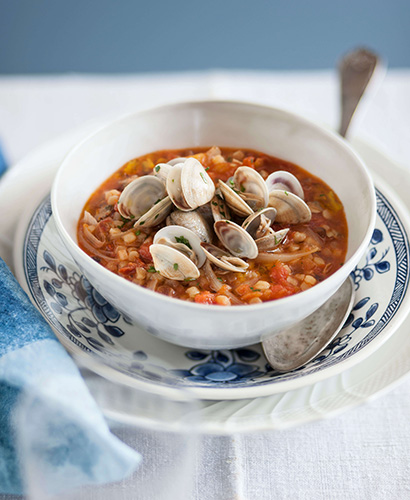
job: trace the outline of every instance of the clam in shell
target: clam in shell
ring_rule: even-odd
[[[244,199],[225,183],[219,179],[218,184],[219,188],[226,203],[232,211],[237,215],[241,217],[247,217],[255,212],[252,209],[244,200]]]
[[[155,166],[153,170],[153,174],[158,178],[165,184],[166,184],[167,178],[170,172],[172,167],[178,164],[184,163],[188,158],[186,157],[178,157],[171,160],[166,163],[160,163]]]
[[[233,222],[225,220],[222,220],[215,222],[214,227],[215,232],[224,247],[233,255],[240,258],[244,257],[246,258],[253,259],[257,257],[258,253],[258,249],[254,240],[247,231],[240,226]]]
[[[201,246],[201,240],[194,232],[184,227],[173,225],[169,225],[159,230],[154,236],[153,243],[164,244],[170,246],[183,253],[187,256],[196,264],[198,268],[202,267],[206,260],[205,254]]]
[[[289,227],[275,232],[271,229],[263,236],[255,240],[258,247],[259,252],[265,252],[270,251],[274,249],[280,245],[284,240],[286,236],[289,231]]]
[[[215,222],[219,220],[228,220],[231,218],[230,213],[228,207],[223,198],[218,188],[215,195],[212,199],[210,203],[213,218]]]
[[[174,165],[171,170],[170,174],[167,178],[166,185],[167,192],[175,206],[183,211],[193,210],[207,203],[213,198],[215,191],[215,187],[213,182],[200,162],[194,158],[187,158],[185,162]]]
[[[257,212],[251,215],[242,223],[242,227],[255,239],[264,236],[268,232],[271,225],[274,221],[277,213],[276,209],[272,207],[268,207]]]
[[[200,274],[199,269],[191,259],[181,252],[170,246],[156,243],[150,246],[150,251],[156,271],[166,278],[179,281],[189,280],[198,278]]]
[[[170,212],[173,206],[169,196],[167,196],[156,203],[144,214],[135,222],[134,227],[142,227],[140,226],[148,227],[152,227],[157,225],[164,221]]]
[[[173,210],[175,211],[171,212],[166,221],[167,225],[175,225],[185,227],[193,232],[199,237],[201,241],[209,243],[211,242],[213,237],[213,233],[210,227],[202,214],[198,210],[186,212],[178,210]]]
[[[276,171],[269,175],[266,180],[265,183],[269,192],[276,190],[283,190],[294,194],[303,200],[304,200],[304,192],[302,187],[298,179],[294,175],[289,172],[285,171]]]
[[[120,196],[118,202],[118,211],[124,218],[131,219],[135,218],[138,219],[149,210],[153,207],[154,204],[166,196],[165,186],[161,181],[154,176],[149,175],[137,178],[125,187]]]
[[[153,172],[154,176],[160,180],[164,185],[166,185],[166,181],[170,171],[171,171],[172,166],[167,163],[159,163],[154,167]]]
[[[203,249],[210,262],[219,267],[227,271],[238,272],[244,272],[249,268],[249,264],[238,257],[233,256],[227,252],[214,245],[206,243],[200,243]]]
[[[238,192],[239,194],[254,211],[267,207],[269,198],[269,194],[267,186],[262,176],[257,171],[250,167],[243,166],[236,169],[233,178],[234,187]]]
[[[302,199],[291,192],[280,190],[272,190],[269,195],[269,206],[274,207],[277,211],[275,222],[283,224],[293,224],[306,223],[311,220],[311,211],[307,204]]]

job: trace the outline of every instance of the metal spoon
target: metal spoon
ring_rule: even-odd
[[[353,306],[354,290],[352,281],[349,277],[335,294],[317,310],[298,324],[262,342],[262,346],[266,357],[273,369],[279,372],[285,372],[297,369],[316,357],[336,336],[343,326]],[[376,69],[381,67],[380,60],[376,54],[367,49],[360,48],[348,53],[341,60],[339,66],[339,75],[341,90],[341,116],[339,134],[345,137],[353,116]]]
[[[264,353],[269,363],[275,371],[282,372],[290,371],[300,367],[316,357],[336,336],[343,326],[353,306],[354,296],[354,287],[352,281],[349,277],[333,296],[329,299],[316,311],[299,323],[262,342]]]
[[[381,80],[385,72],[385,68],[377,54],[368,49],[360,48],[347,53],[340,61],[339,66],[340,94],[341,94],[341,118],[338,132],[342,137],[346,137],[347,132],[354,114],[369,84],[370,80],[374,83]],[[379,78],[375,78],[377,73]]]

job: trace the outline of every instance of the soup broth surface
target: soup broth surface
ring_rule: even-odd
[[[302,292],[327,278],[343,265],[347,251],[348,231],[344,209],[337,195],[328,185],[299,166],[257,151],[213,146],[209,148],[201,148],[158,151],[130,160],[112,175],[90,196],[80,216],[77,233],[79,246],[98,263],[127,280],[165,295],[192,302],[225,306],[245,304],[254,304],[277,299]],[[196,157],[217,187],[219,179],[228,183],[238,167],[245,166],[255,169],[265,180],[272,172],[280,170],[290,172],[299,180],[304,192],[304,198],[311,211],[311,219],[308,223],[287,225],[279,224],[274,221],[271,227],[275,232],[289,227],[287,235],[280,245],[271,251],[259,253],[256,259],[242,259],[249,265],[245,272],[227,271],[210,262],[200,268],[198,278],[181,280],[169,279],[159,273],[155,267],[150,250],[155,233],[167,225],[165,220],[155,227],[134,226],[135,220],[121,216],[118,210],[118,200],[125,187],[136,178],[154,174],[157,164],[166,163],[176,157]],[[200,207],[212,228],[212,222],[209,207]],[[244,219],[234,215],[230,219],[241,226]],[[214,235],[213,244],[225,250],[218,238]]]

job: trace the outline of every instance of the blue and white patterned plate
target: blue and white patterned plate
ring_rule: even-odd
[[[180,388],[191,390],[195,396],[204,399],[236,399],[257,397],[286,391],[322,380],[348,368],[373,352],[394,332],[407,315],[409,300],[407,292],[409,277],[409,251],[407,214],[400,204],[377,191],[377,220],[371,243],[365,256],[352,274],[356,288],[355,307],[340,334],[320,356],[302,368],[291,373],[277,374],[268,365],[259,345],[234,350],[214,351],[193,350],[169,344],[150,335],[114,309],[90,284],[82,274],[62,244],[54,225],[49,198],[43,201],[33,214],[26,232],[23,248],[23,266],[27,288],[37,306],[52,326],[61,341],[71,353],[81,357],[82,362],[105,377],[143,388],[151,386],[153,390],[165,393],[171,389]]]

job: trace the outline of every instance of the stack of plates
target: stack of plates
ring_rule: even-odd
[[[410,297],[408,290],[410,270],[408,233],[410,235],[409,208],[396,196],[396,191],[404,197],[410,186],[410,175],[373,149],[359,142],[353,145],[375,175],[378,211],[375,230],[367,253],[353,274],[356,290],[355,304],[351,316],[335,341],[316,359],[297,371],[277,375],[268,365],[259,345],[228,351],[200,351],[172,345],[158,339],[136,326],[112,307],[91,286],[67,252],[56,231],[51,210],[48,193],[60,161],[68,150],[87,130],[81,130],[43,147],[18,164],[5,177],[0,185],[0,205],[17,207],[11,219],[3,223],[2,234],[11,233],[16,222],[20,218],[14,245],[14,270],[20,282],[69,352],[84,366],[103,377],[87,376],[86,380],[103,411],[115,420],[138,423],[144,421],[153,425],[175,424],[175,413],[158,415],[148,405],[134,404],[142,394],[154,394],[167,400],[174,400],[183,394],[186,400],[196,401],[197,417],[203,432],[234,432],[281,428],[328,416],[362,402],[393,384],[410,371],[410,337],[406,335]],[[386,178],[395,180],[393,188],[386,183]],[[21,210],[29,198],[30,204],[22,215]]]

